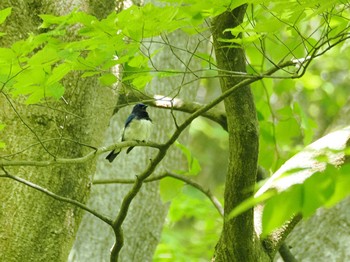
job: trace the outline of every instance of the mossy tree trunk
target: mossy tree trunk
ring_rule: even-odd
[[[237,89],[229,97],[224,100],[228,126],[229,140],[229,165],[226,179],[224,196],[225,200],[225,215],[229,214],[231,210],[245,199],[252,195],[252,189],[256,181],[258,153],[259,148],[258,127],[258,122],[253,97],[249,86],[245,86]],[[263,248],[258,237],[255,232],[254,225],[254,213],[252,209],[233,219],[224,221],[223,230],[215,251],[215,261],[245,261],[247,262],[266,261],[270,260]],[[244,51],[239,45],[235,46],[227,47],[228,43],[219,41],[223,38],[230,39],[241,36],[232,36],[230,32],[223,33],[225,29],[237,27],[242,23],[246,8],[245,4],[230,12],[226,12],[214,19],[212,23],[212,29],[215,51],[218,67],[223,70],[228,70],[232,72],[232,77],[223,77],[220,79],[221,87],[223,92],[234,86],[242,80],[233,72],[246,72]]]
[[[35,105],[25,105],[18,100],[22,98],[14,98],[4,90],[0,93],[0,121],[6,125],[6,132],[2,133],[1,139],[7,144],[6,148],[0,151],[0,155],[8,160],[51,160],[57,157],[71,158],[80,157],[93,149],[82,144],[99,147],[117,96],[109,89],[101,87],[96,80],[90,79],[82,80],[78,74],[74,73],[67,77],[63,83],[66,89],[64,98],[54,102],[48,101]],[[0,252],[2,261],[66,261],[82,217],[83,211],[75,206],[52,199],[46,195],[16,181],[8,178],[0,178]],[[47,189],[55,194],[77,200],[84,203],[88,197],[95,168],[95,160],[83,164],[67,165],[59,165],[44,167],[34,167],[22,166],[5,168],[9,174],[20,177]],[[8,34],[0,39],[1,46],[9,47],[14,42],[22,38],[26,38],[30,32],[38,33],[40,23],[39,14],[51,14],[62,15],[78,7],[88,6],[88,1],[7,1],[0,1],[0,9],[13,6],[12,14],[2,26],[0,31]],[[104,10],[109,13],[113,10]]]

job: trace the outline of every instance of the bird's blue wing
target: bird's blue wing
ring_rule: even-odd
[[[125,124],[124,128],[128,127],[128,126],[131,122],[136,116],[134,114],[130,114],[127,119],[125,123]]]
[[[130,114],[127,119],[125,123],[124,130],[122,136],[122,141],[124,141],[124,139],[125,129],[129,127],[127,126],[129,126],[131,122],[136,116],[135,114]]]

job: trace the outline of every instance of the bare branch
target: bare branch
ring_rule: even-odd
[[[32,127],[31,127],[27,124],[19,113],[18,111],[7,94],[3,91],[1,92],[5,98],[9,103],[11,107],[20,120],[30,131],[36,138],[39,142],[43,148],[49,155],[53,156],[53,155],[46,147],[41,140]]]
[[[162,145],[150,142],[123,141],[106,147],[101,147],[89,153],[82,157],[74,158],[55,158],[51,160],[35,161],[37,160],[0,160],[0,166],[33,166],[42,167],[59,164],[74,164],[83,163],[92,159],[101,154],[112,150],[117,148],[121,148],[135,146],[140,146],[158,148],[158,149],[162,148]]]
[[[184,112],[189,113],[193,113],[197,110],[204,105],[199,103],[193,102],[186,102],[181,99],[177,98],[173,98],[160,95],[156,95],[152,98],[151,98],[144,94],[140,93],[136,94],[135,93],[131,93],[127,95],[128,101],[132,102],[143,101],[145,104],[162,109],[170,109],[176,111]],[[219,124],[223,129],[227,131],[227,123],[226,116],[225,112],[215,108],[212,108],[211,110],[204,112],[201,116],[211,120]]]
[[[64,202],[69,203],[82,209],[93,215],[109,225],[112,225],[112,220],[106,216],[101,214],[94,210],[81,203],[78,201],[58,195],[42,187],[24,179],[17,176],[11,175],[4,167],[0,168],[4,171],[4,175],[0,175],[0,177],[9,178],[30,187],[47,195],[57,200]]]
[[[74,143],[81,146],[87,147],[92,149],[97,150],[97,148],[93,146],[83,143],[80,142],[69,138],[59,137],[61,138],[54,138],[42,140],[41,142],[45,143],[53,141],[61,140],[69,142]],[[21,150],[11,154],[5,155],[0,156],[0,159],[4,158],[8,158],[22,153],[26,151],[35,146],[40,145],[40,142],[39,142],[29,145]]]
[[[284,261],[285,262],[298,262],[298,261],[293,255],[290,251],[290,250],[286,243],[284,242],[279,249],[279,252]]]
[[[156,176],[151,177],[144,180],[145,183],[154,182],[154,181],[158,181],[166,177],[170,177],[184,182],[189,185],[195,188],[207,196],[222,217],[224,214],[223,208],[220,202],[209,190],[205,189],[199,184],[191,180],[189,177],[172,173],[170,172],[166,172],[166,173]],[[94,185],[109,184],[130,184],[135,183],[135,179],[101,179],[97,180],[94,180],[93,183]]]

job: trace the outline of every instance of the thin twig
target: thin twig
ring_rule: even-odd
[[[285,242],[283,242],[279,249],[279,252],[281,256],[282,257],[284,262],[298,262],[298,261],[291,252],[290,249]]]
[[[90,148],[96,150],[94,151],[98,150],[97,148],[88,144],[83,143],[72,139],[70,138],[49,138],[51,139],[42,140],[43,143],[54,141],[61,140],[67,141],[81,146]],[[5,155],[0,156],[0,159],[4,158],[8,158],[22,153],[26,151],[35,146],[40,145],[40,142],[39,142],[29,145],[21,150],[11,154]]]
[[[220,202],[209,190],[205,189],[199,184],[196,182],[192,181],[189,177],[172,173],[170,172],[166,172],[166,173],[156,176],[145,179],[144,182],[146,183],[158,181],[164,178],[169,177],[182,181],[198,190],[208,197],[208,198],[212,203],[222,217],[223,217],[224,213],[223,207],[222,206]],[[93,183],[94,185],[111,184],[130,184],[135,183],[135,179],[101,179],[97,180],[94,180]]]
[[[1,92],[5,98],[9,103],[11,107],[20,120],[30,131],[34,135],[41,145],[46,152],[50,155],[54,157],[54,155],[48,150],[39,137],[32,127],[30,127],[19,113],[18,111],[7,94],[5,92]]]
[[[135,146],[140,146],[158,148],[158,149],[162,147],[162,145],[150,142],[123,141],[106,147],[101,147],[94,150],[84,156],[76,158],[56,158],[49,160],[44,160],[40,161],[34,160],[0,160],[0,166],[32,166],[43,167],[52,165],[63,164],[74,164],[83,163],[88,161],[103,153],[110,151],[117,148],[121,148]]]

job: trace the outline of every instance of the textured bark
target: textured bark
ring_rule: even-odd
[[[323,262],[330,261],[349,261],[350,256],[350,252],[348,244],[350,240],[349,234],[350,204],[350,198],[348,198],[330,209],[319,209],[314,216],[309,219],[303,221],[298,224],[288,237],[286,241],[292,253],[298,261],[319,261]]]
[[[252,189],[256,180],[258,152],[258,124],[253,97],[249,86],[239,88],[229,97],[224,101],[227,118],[229,138],[229,164],[225,186],[225,214],[229,214],[231,210],[245,199],[252,195]],[[263,250],[259,240],[255,235],[253,210],[249,210],[236,218],[224,221],[223,230],[215,251],[215,261],[268,261],[269,259]],[[229,70],[233,72],[245,72],[245,59],[243,49],[238,46],[230,48],[227,47],[227,43],[220,42],[219,38],[232,38],[241,36],[233,36],[229,33],[223,33],[224,29],[237,27],[243,20],[246,8],[246,6],[241,6],[230,12],[226,12],[214,19],[213,24],[213,31],[214,45],[218,67],[224,70]],[[223,77],[220,79],[222,91],[226,91],[242,80],[233,76],[231,77]]]
[[[40,160],[51,159],[55,157],[75,158],[81,156],[92,150],[75,142],[57,139],[66,138],[82,143],[99,146],[105,129],[108,123],[109,115],[105,113],[105,108],[111,108],[115,100],[114,95],[111,90],[98,86],[97,80],[89,79],[83,80],[76,74],[71,74],[64,82],[66,92],[64,96],[67,103],[61,100],[28,106],[22,104],[4,92],[0,94],[0,121],[6,124],[6,130],[2,132],[2,140],[6,142],[7,147],[0,151],[0,155],[4,156],[18,152],[26,148],[23,152],[6,159]],[[0,219],[0,252],[2,261],[66,261],[73,243],[83,212],[77,207],[57,201],[33,189],[23,185],[13,180],[2,178],[0,182],[0,200],[1,204]],[[43,187],[59,195],[85,202],[89,194],[91,182],[95,167],[95,160],[87,163],[67,166],[61,165],[46,167],[20,167],[6,168],[9,173],[19,176]],[[10,46],[14,41],[27,37],[30,32],[37,33],[40,20],[37,15],[42,13],[61,14],[67,13],[75,8],[85,6],[83,1],[0,1],[0,10],[12,5],[13,13],[0,30],[8,34],[0,39],[2,46]],[[39,141],[51,140],[40,145]]]

